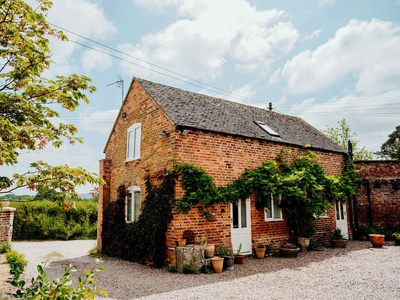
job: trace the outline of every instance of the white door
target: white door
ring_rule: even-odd
[[[245,254],[252,254],[251,231],[251,223],[250,204],[250,200],[248,199],[246,200],[239,200],[237,204],[232,204],[231,207],[232,229],[231,240],[234,253],[236,253],[239,248],[240,244],[242,244],[241,251],[240,253]]]
[[[336,218],[336,227],[341,229],[341,233],[343,234],[346,239],[348,239],[348,229],[347,218],[346,205],[345,203],[341,201],[337,201],[335,206]]]

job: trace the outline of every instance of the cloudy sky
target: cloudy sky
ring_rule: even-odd
[[[267,1],[254,0],[55,0],[48,17],[50,23],[64,30],[71,41],[64,43],[53,41],[52,46],[54,64],[48,76],[76,73],[91,77],[98,91],[90,97],[91,103],[80,107],[76,112],[62,115],[62,121],[75,123],[85,141],[84,145],[65,146],[60,149],[21,154],[19,165],[6,172],[25,170],[31,160],[42,159],[54,164],[80,165],[91,171],[98,171],[98,161],[104,157],[103,150],[114,120],[122,101],[122,90],[115,83],[119,77],[123,80],[125,93],[134,76],[259,107],[267,107],[270,101],[277,112],[299,116],[320,130],[336,126],[338,121],[345,119],[357,136],[361,145],[375,152],[400,122],[400,1],[344,0]],[[87,186],[78,190],[87,193]]]

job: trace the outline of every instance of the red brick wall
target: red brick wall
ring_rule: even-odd
[[[363,183],[359,188],[356,195],[356,206],[359,225],[371,225],[385,227],[396,226],[400,226],[400,190],[396,190],[395,185],[400,182],[400,161],[364,161],[362,162],[356,162],[356,168],[359,177],[363,179]],[[369,204],[367,191],[368,187],[370,194],[370,202]]]
[[[259,167],[262,162],[274,160],[283,149],[287,154],[286,159],[291,160],[300,155],[305,155],[306,151],[294,146],[290,146],[278,143],[271,143],[247,138],[227,136],[223,134],[207,133],[196,130],[188,130],[187,135],[178,135],[175,142],[176,160],[190,163],[202,168],[213,177],[218,186],[226,185],[239,177],[246,168],[251,169]],[[217,206],[218,222],[207,222],[204,217],[199,215],[197,208],[192,209],[188,215],[179,215],[175,216],[167,236],[168,246],[174,246],[176,240],[181,237],[183,231],[189,228],[195,232],[195,236],[201,236],[207,234],[217,244],[231,245],[231,230],[230,205]],[[259,242],[269,244],[273,243],[277,245],[288,238],[289,230],[285,221],[264,222],[264,211],[255,209],[255,199],[252,199],[251,215],[252,223],[252,232],[253,246]],[[319,151],[313,151],[319,156],[319,160],[328,174],[340,174],[343,169],[343,155]],[[329,210],[329,219],[321,219],[317,221],[317,227],[322,231],[328,228],[333,230],[336,226],[333,210]],[[177,189],[177,197],[183,196],[182,190]]]

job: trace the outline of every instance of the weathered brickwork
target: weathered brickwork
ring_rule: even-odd
[[[0,243],[6,242],[7,241],[11,241],[12,237],[12,232],[14,216],[16,209],[17,208],[9,207],[2,207],[4,208],[0,208]]]
[[[175,145],[176,160],[190,163],[202,168],[213,177],[217,186],[226,185],[236,179],[247,169],[253,169],[259,167],[262,162],[275,160],[282,150],[286,153],[285,158],[291,162],[297,156],[306,154],[306,150],[298,147],[282,144],[256,140],[240,137],[235,137],[214,133],[207,133],[197,130],[186,130],[185,134],[177,136]],[[208,222],[204,217],[199,215],[197,208],[192,209],[188,215],[179,215],[179,219],[175,218],[168,233],[168,240],[172,246],[175,240],[179,238],[185,229],[185,224],[192,224],[196,235],[201,236],[206,234],[210,237],[216,237],[215,243],[230,245],[231,230],[230,205],[224,205],[216,210],[219,214],[218,222]],[[251,224],[253,245],[264,243],[277,245],[288,238],[289,232],[286,221],[275,221],[265,222],[264,217],[264,210],[255,208],[255,199],[251,199]],[[343,168],[343,155],[314,150],[327,173],[333,175],[342,173]],[[320,231],[336,228],[333,209],[328,212],[329,218],[317,220],[317,226]],[[177,197],[182,196],[182,191],[177,189]]]
[[[381,227],[400,226],[400,161],[364,161],[362,162],[356,162],[356,168],[358,172],[358,176],[364,180],[357,191],[355,203],[358,225],[381,226]]]
[[[223,186],[238,178],[246,168],[251,169],[259,167],[262,162],[275,160],[281,151],[285,151],[287,160],[292,161],[297,156],[306,154],[306,149],[281,143],[276,143],[191,129],[176,129],[172,123],[155,102],[143,90],[138,83],[134,82],[122,109],[105,150],[105,159],[100,162],[100,173],[107,182],[99,196],[100,206],[107,207],[107,201],[115,201],[117,197],[117,188],[121,185],[128,187],[134,185],[141,187],[144,200],[144,176],[171,168],[174,162],[187,162],[202,168],[213,177],[217,186]],[[230,203],[212,206],[212,211],[217,212],[218,217],[216,222],[210,222],[199,212],[198,208],[194,208],[187,214],[174,214],[173,219],[169,225],[167,233],[168,256],[171,264],[175,264],[175,251],[176,241],[182,237],[184,231],[189,229],[193,231],[197,240],[207,234],[210,243],[231,247],[231,210]],[[264,217],[264,211],[255,209],[255,199],[251,198],[251,223],[253,246],[258,243],[279,244],[288,238],[289,230],[285,219],[281,221],[265,222]],[[134,161],[126,162],[126,143],[127,129],[134,123],[142,123],[141,152],[140,159]],[[343,154],[308,149],[315,152],[319,156],[319,160],[328,174],[340,174],[343,169]],[[317,220],[317,225],[321,231],[335,228],[334,211],[329,211],[329,218]],[[184,192],[178,183],[176,189],[176,197],[181,197]],[[102,223],[102,210],[99,210],[99,223]],[[99,225],[99,237],[101,234],[101,225]]]

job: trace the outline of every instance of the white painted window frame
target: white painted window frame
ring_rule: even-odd
[[[125,221],[128,223],[132,223],[137,221],[139,217],[140,213],[141,200],[141,191],[140,187],[136,186],[131,186],[127,189],[125,199]],[[139,213],[138,213],[136,218],[135,218],[137,211],[136,213],[135,202],[135,193],[136,193],[139,192],[139,206],[138,204],[139,209]],[[131,211],[131,219],[128,219],[128,209],[132,210]],[[128,197],[132,198],[131,199],[130,205],[131,207],[128,206]]]
[[[267,208],[264,209],[264,215],[265,219],[264,219],[266,222],[281,221],[283,220],[282,209],[279,208],[279,216],[275,216],[275,213],[274,206],[279,204],[281,200],[281,196],[278,196],[278,203],[275,203],[273,195],[271,195],[270,200],[270,205],[272,217],[269,218],[267,215]]]
[[[140,158],[141,134],[141,123],[136,123],[132,125],[127,129],[127,134],[126,155],[126,161],[128,161],[135,160]]]

